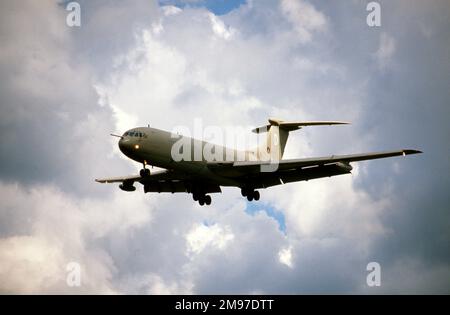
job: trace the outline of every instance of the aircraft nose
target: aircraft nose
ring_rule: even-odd
[[[127,155],[131,153],[134,152],[140,148],[140,145],[136,143],[132,139],[124,138],[122,139],[120,139],[118,143],[119,148],[123,154]]]
[[[124,153],[129,150],[129,140],[127,139],[120,139],[118,143],[119,149]]]

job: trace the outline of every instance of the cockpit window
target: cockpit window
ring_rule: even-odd
[[[124,136],[136,137],[140,137],[141,138],[146,137],[146,134],[142,132],[128,131],[124,133]]]

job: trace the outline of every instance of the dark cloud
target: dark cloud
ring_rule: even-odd
[[[82,28],[69,28],[65,23],[66,13],[63,5],[57,6],[52,2],[37,3],[8,1],[2,4],[2,31],[1,35],[3,50],[0,60],[2,83],[0,90],[2,97],[2,117],[0,121],[3,148],[0,159],[2,165],[0,176],[5,180],[12,182],[17,181],[28,184],[52,183],[67,191],[89,193],[93,190],[98,191],[98,186],[93,184],[93,179],[109,167],[122,168],[115,159],[107,159],[111,151],[108,136],[114,127],[114,116],[109,104],[99,105],[100,98],[93,85],[95,78],[113,67],[114,59],[120,49],[126,49],[132,44],[134,25],[140,25],[138,19],[131,21],[131,16],[125,17],[120,15],[120,6],[114,3],[82,3]],[[136,3],[136,7],[143,7],[146,3],[148,13],[156,10],[151,2]],[[118,29],[129,32],[130,36],[116,36]],[[28,16],[33,13],[33,20]],[[129,13],[134,10],[123,10]]]

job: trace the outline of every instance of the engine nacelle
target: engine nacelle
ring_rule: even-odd
[[[350,171],[354,168],[347,162],[337,162],[336,164],[339,169],[340,169],[347,172],[352,172]]]
[[[123,183],[125,184],[121,184],[120,183],[119,188],[124,191],[131,192],[136,190],[136,187],[131,184],[127,184]]]

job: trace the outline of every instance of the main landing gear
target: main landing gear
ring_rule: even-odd
[[[199,205],[203,206],[204,205],[210,205],[212,201],[211,197],[210,195],[206,195],[201,193],[193,193],[193,199],[194,201],[198,201]]]
[[[248,202],[249,201],[253,201],[253,200],[257,201],[260,199],[260,195],[259,191],[255,191],[254,189],[244,188],[241,189],[241,194],[243,197],[247,197]]]

